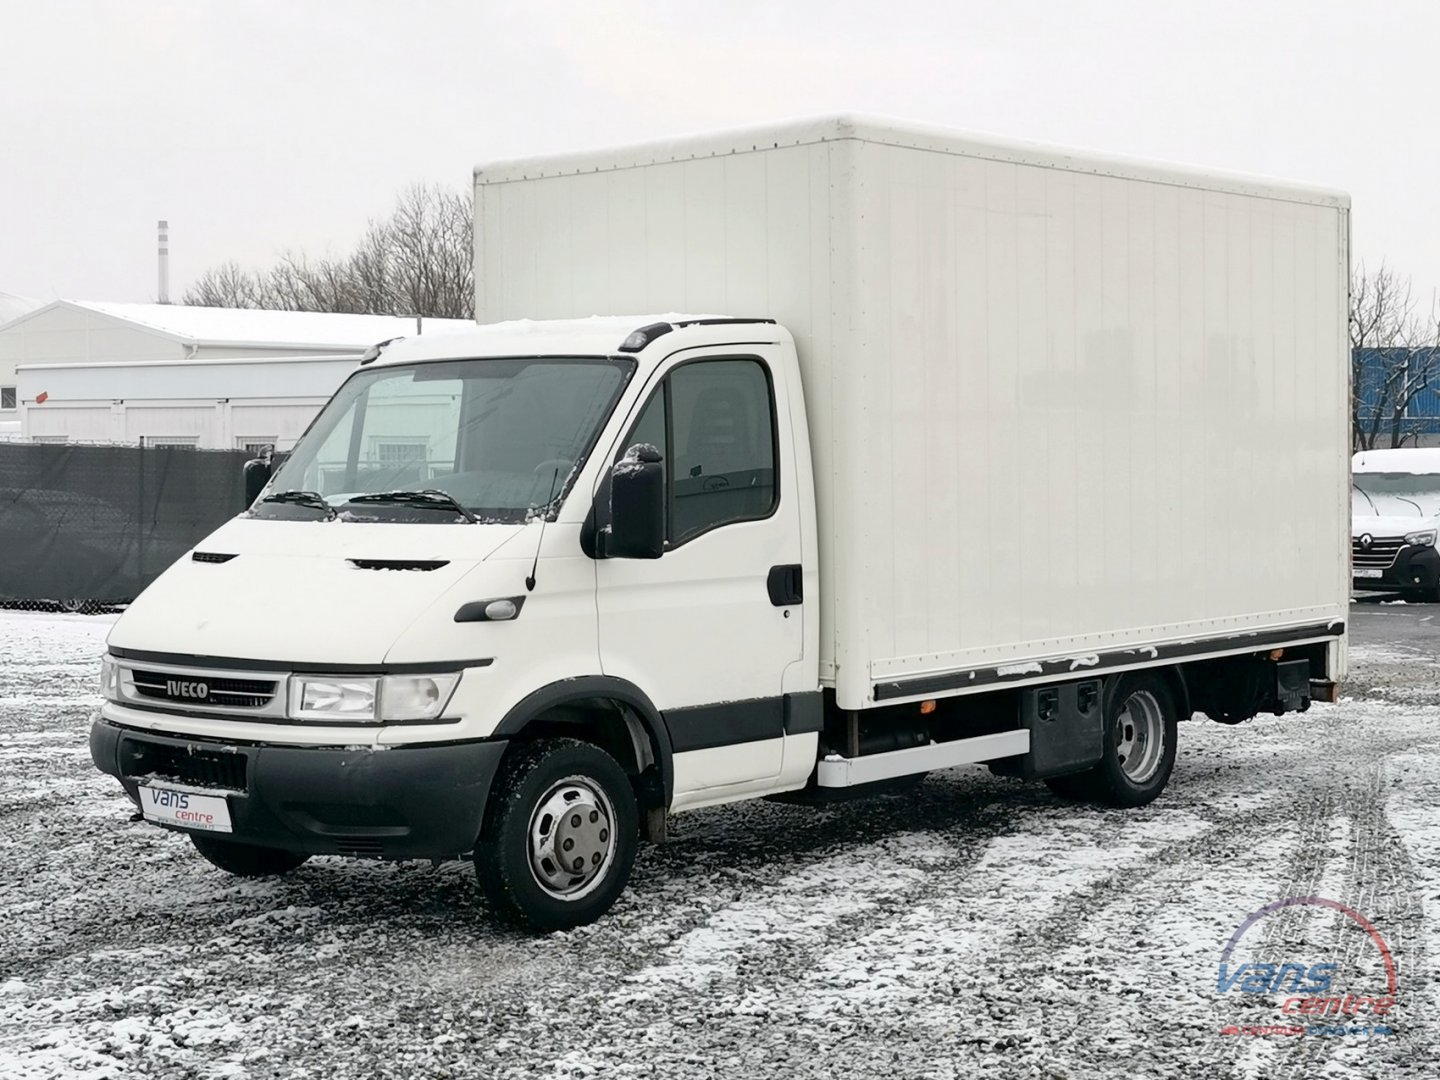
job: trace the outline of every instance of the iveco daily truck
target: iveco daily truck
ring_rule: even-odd
[[[390,342],[357,367],[249,506],[149,586],[112,628],[90,748],[152,823],[187,832],[205,859],[237,875],[286,873],[314,855],[470,859],[493,907],[543,930],[593,921],[623,890],[641,837],[663,836],[667,813],[770,795],[805,801],[868,792],[961,763],[1046,782],[1059,796],[1133,808],[1157,797],[1172,773],[1179,721],[1199,711],[1225,723],[1332,699],[1345,669],[1349,534],[1346,330],[1348,199],[1334,192],[840,117],[603,153],[484,167],[475,173],[478,326],[471,332]]]

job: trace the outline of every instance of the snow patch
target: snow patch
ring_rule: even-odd
[[[1043,666],[1037,662],[1031,662],[1012,665],[1001,666],[995,669],[997,676],[1001,678],[1034,674],[1043,674]]]

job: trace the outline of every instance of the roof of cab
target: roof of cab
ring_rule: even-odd
[[[647,335],[651,341],[673,330],[688,331],[687,337],[699,336],[698,345],[734,332],[711,329],[734,324],[767,324],[770,331],[779,332],[770,318],[741,318],[719,315],[667,313],[650,315],[604,316],[564,320],[515,320],[414,338],[400,338],[381,346],[378,356],[362,361],[380,366],[443,359],[536,356],[613,356],[639,350],[623,348],[627,339],[638,330],[663,326],[671,328]],[[752,332],[745,336],[754,341]]]

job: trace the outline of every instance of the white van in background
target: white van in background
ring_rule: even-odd
[[[1326,191],[843,118],[477,171],[477,329],[377,348],[339,390],[249,507],[160,577],[114,625],[103,667],[104,704],[90,739],[96,766],[117,777],[150,822],[187,832],[206,859],[235,874],[283,873],[317,854],[402,858],[473,857],[481,887],[497,910],[546,930],[600,916],[624,888],[640,836],[663,837],[667,813],[769,795],[812,802],[874,791],[961,763],[1048,783],[1059,796],[1135,808],[1160,795],[1175,763],[1178,721],[1197,710],[1228,723],[1333,699],[1346,666],[1348,469],[1347,198]]]
[[[1440,554],[1435,546],[1440,529],[1440,448],[1397,448],[1356,452],[1352,464],[1351,532],[1353,587],[1358,590],[1397,590],[1428,600],[1440,600]]]

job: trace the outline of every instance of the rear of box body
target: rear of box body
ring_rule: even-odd
[[[483,169],[476,174],[479,321],[672,310],[773,317],[794,333],[802,373],[816,480],[820,566],[820,672],[844,709],[873,705],[875,686],[953,672],[1002,671],[1067,660],[1079,676],[1099,655],[1229,637],[1344,620],[1348,593],[1347,202],[1342,195],[857,121],[831,120],[629,151]]]

